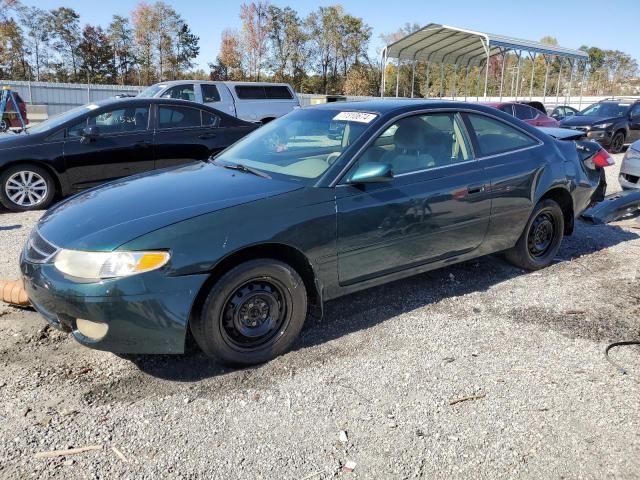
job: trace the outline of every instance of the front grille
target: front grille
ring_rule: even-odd
[[[622,174],[624,178],[628,181],[632,183],[638,183],[638,180],[640,180],[640,177],[638,176],[627,174]]]
[[[46,263],[60,250],[54,245],[43,238],[35,227],[29,237],[25,245],[24,254],[26,260],[33,263]]]

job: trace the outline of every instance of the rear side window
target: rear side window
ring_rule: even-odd
[[[267,99],[292,99],[293,96],[290,90],[285,86],[266,86],[244,85],[239,85],[234,88],[238,99],[248,100]]]
[[[293,97],[290,90],[284,86],[266,86],[265,88],[267,99],[292,99]]]
[[[210,112],[202,111],[202,126],[207,127],[216,127],[218,126],[220,122],[220,118],[218,116],[211,113]]]
[[[161,95],[162,98],[168,98],[186,100],[191,101],[195,101],[194,84],[185,84],[170,88]]]
[[[221,99],[218,89],[215,85],[205,84],[201,85],[202,90],[202,94],[204,103],[218,102],[222,100]]]
[[[533,119],[537,114],[535,110],[528,106],[520,104],[514,105],[515,113],[516,117],[522,120]]]
[[[510,115],[513,115],[512,105],[503,105],[499,107],[499,111],[500,110]]]
[[[488,156],[507,152],[524,148],[538,144],[538,142],[528,135],[521,131],[503,122],[487,116],[474,114],[467,114],[468,119],[475,134],[480,151],[480,156]]]
[[[160,106],[158,110],[159,114],[159,129],[188,128],[197,127],[201,127],[201,110],[194,108],[178,106]]]

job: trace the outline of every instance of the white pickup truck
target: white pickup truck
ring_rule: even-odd
[[[154,84],[140,92],[139,97],[148,97],[182,99],[202,103],[246,121],[266,123],[289,112],[300,105],[298,98],[290,85],[282,83],[235,82],[225,81],[196,81],[185,80],[181,81],[171,81]]]

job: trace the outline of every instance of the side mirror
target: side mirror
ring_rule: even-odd
[[[92,125],[84,128],[82,132],[81,142],[86,144],[90,143],[99,137],[100,133],[99,131],[99,127],[95,126],[96,125]]]
[[[393,181],[393,174],[391,165],[384,163],[377,163],[367,162],[359,165],[356,170],[351,176],[347,182],[351,184],[359,184],[382,183]]]

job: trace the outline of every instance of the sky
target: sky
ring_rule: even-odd
[[[321,5],[342,4],[346,12],[362,18],[373,30],[370,52],[373,56],[382,45],[380,34],[393,32],[408,22],[421,24],[437,23],[531,40],[538,40],[547,35],[557,38],[559,45],[570,48],[578,48],[582,45],[597,46],[603,49],[622,50],[640,61],[640,0],[610,0],[606,1],[584,0],[537,0],[525,2],[514,0],[464,0],[444,1],[422,0],[398,0],[394,2],[375,0],[340,0],[327,2],[315,0],[270,0],[272,4],[282,7],[291,6],[303,17]],[[221,32],[226,28],[240,29],[240,0],[210,0],[206,1],[186,0],[165,0],[185,19],[194,33],[200,37],[200,54],[196,61],[198,67],[206,69],[208,63],[214,61],[219,50]],[[75,9],[81,15],[81,22],[107,26],[113,14],[129,14],[139,2],[138,0],[22,0],[23,4],[49,9],[65,6]]]

